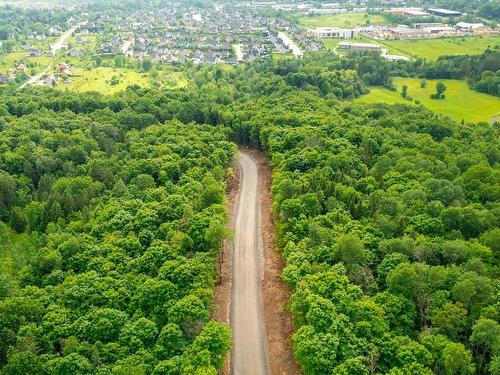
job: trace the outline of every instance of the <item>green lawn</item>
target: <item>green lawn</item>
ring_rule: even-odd
[[[448,87],[445,93],[446,99],[430,99],[430,95],[435,91],[435,85],[439,80],[427,80],[427,85],[424,89],[420,87],[420,79],[408,78],[395,78],[394,82],[398,92],[394,92],[384,88],[374,87],[370,89],[370,93],[357,99],[357,101],[365,103],[375,103],[380,102],[392,104],[397,103],[406,103],[415,105],[415,103],[405,99],[400,96],[401,89],[403,85],[408,85],[408,95],[436,113],[444,114],[457,121],[465,120],[469,122],[490,121],[495,117],[500,116],[500,98],[478,92],[471,90],[466,82],[461,80],[441,80]]]
[[[321,27],[344,27],[348,28],[360,25],[366,25],[367,21],[371,24],[386,24],[388,23],[382,15],[372,15],[365,13],[347,13],[345,14],[330,15],[310,16],[303,16],[299,17],[299,22],[303,25],[310,28]]]
[[[411,57],[419,57],[434,60],[443,55],[455,55],[480,54],[488,48],[492,48],[497,45],[500,45],[500,36],[491,36],[489,37],[470,37],[429,39],[415,40],[403,40],[375,41],[389,49],[389,53],[398,54],[402,54]]]

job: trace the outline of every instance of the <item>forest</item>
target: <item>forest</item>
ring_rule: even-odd
[[[65,95],[30,93],[7,100],[0,106],[2,113],[0,140],[0,216],[4,223],[0,227],[3,256],[11,250],[12,267],[2,261],[0,292],[0,364],[3,374],[159,374],[178,372],[184,374],[215,374],[230,346],[230,332],[226,326],[209,321],[219,245],[225,235],[224,177],[236,147],[228,142],[226,129],[199,125],[181,125],[176,119],[159,124],[153,115],[133,110],[113,111],[114,101],[103,98],[90,104],[84,114],[64,108]],[[51,107],[22,111],[11,104],[28,99],[33,108],[40,99],[51,103]],[[33,252],[20,259],[15,243],[21,233]]]
[[[134,87],[110,97],[94,94],[63,93],[52,89],[33,89],[0,97],[0,229],[2,265],[0,277],[0,374],[216,374],[232,344],[227,326],[209,320],[217,274],[217,256],[223,239],[228,237],[225,184],[238,143],[257,147],[269,156],[274,170],[272,191],[278,246],[287,263],[282,276],[293,294],[289,305],[295,329],[293,340],[295,357],[305,375],[342,374],[439,375],[500,374],[499,254],[500,234],[500,130],[497,123],[459,124],[419,106],[358,104],[348,100],[366,93],[368,85],[390,85],[391,75],[412,68],[404,63],[378,63],[378,56],[360,55],[340,60],[332,54],[321,54],[302,60],[261,60],[227,69],[220,66],[186,65],[185,70],[191,84],[183,90],[158,90]]]

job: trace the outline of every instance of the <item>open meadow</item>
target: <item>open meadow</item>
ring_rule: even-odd
[[[466,82],[462,80],[427,80],[426,88],[420,88],[420,79],[399,77],[394,79],[394,84],[398,91],[392,91],[388,89],[379,87],[374,87],[370,88],[370,93],[357,99],[357,101],[365,103],[376,103],[380,102],[389,104],[402,103],[415,105],[417,100],[426,107],[437,113],[445,115],[454,120],[459,121],[463,120],[469,122],[490,121],[494,118],[500,116],[500,99],[496,97],[471,90]],[[430,95],[435,92],[435,86],[438,81],[443,82],[447,88],[445,92],[445,99],[431,99]],[[403,84],[408,86],[408,94],[414,101],[407,100],[401,97],[401,92]]]
[[[386,24],[388,23],[382,15],[375,15],[364,13],[346,13],[344,14],[312,16],[303,16],[299,17],[299,21],[303,26],[311,28],[320,27],[354,27],[358,25],[379,24]]]
[[[134,85],[142,87],[164,87],[173,89],[178,88],[182,88],[188,84],[182,73],[167,71],[168,72],[160,71],[153,77],[148,73],[142,73],[130,68],[99,67],[88,70],[75,69],[73,73],[75,76],[69,78],[69,83],[60,82],[56,87],[60,89],[69,91],[84,92],[95,91],[104,94],[113,94],[124,90],[128,87]]]
[[[481,54],[487,49],[500,45],[500,36],[480,36],[476,37],[452,37],[433,39],[407,40],[402,40],[372,41],[388,48],[389,53],[394,54],[401,54],[409,57],[420,58],[425,58],[431,60],[435,60],[439,57],[445,55],[462,55]]]

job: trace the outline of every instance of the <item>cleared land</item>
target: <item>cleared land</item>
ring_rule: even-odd
[[[409,40],[373,41],[388,48],[390,54],[402,54],[410,57],[419,58],[424,58],[434,60],[443,55],[455,55],[480,54],[489,48],[493,48],[500,44],[500,36],[494,36],[488,37],[470,37],[429,39]]]
[[[411,104],[415,105],[415,102],[404,99],[400,96],[402,85],[408,85],[408,95],[436,113],[443,114],[457,121],[463,120],[468,122],[491,121],[491,119],[500,115],[500,99],[493,96],[481,93],[471,90],[466,82],[461,80],[427,80],[427,87],[421,88],[419,79],[409,78],[395,78],[394,83],[398,92],[391,91],[387,89],[378,87],[371,87],[370,93],[356,100],[365,103],[386,103],[390,104],[401,103]],[[445,99],[430,99],[430,95],[435,92],[435,86],[438,81],[442,81],[447,87],[445,94]]]
[[[388,22],[382,15],[373,15],[365,13],[345,13],[345,14],[310,16],[303,16],[299,17],[299,22],[303,25],[307,27],[353,27],[358,25],[377,24],[387,24]]]

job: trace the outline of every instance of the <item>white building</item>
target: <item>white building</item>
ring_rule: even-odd
[[[368,51],[381,52],[381,46],[377,44],[359,43],[345,42],[341,42],[339,43],[338,44],[338,49],[341,50],[365,51]]]
[[[455,34],[456,32],[455,28],[454,28],[450,26],[432,26],[430,27],[426,27],[422,28],[422,30],[430,34],[449,35]]]
[[[456,30],[460,32],[472,33],[480,35],[481,34],[485,34],[490,32],[488,31],[490,31],[488,27],[481,23],[476,23],[458,22],[455,26]]]
[[[358,31],[354,29],[332,28],[325,27],[322,27],[310,30],[309,29],[309,33],[314,36],[321,39],[328,38],[354,39],[358,37]]]

